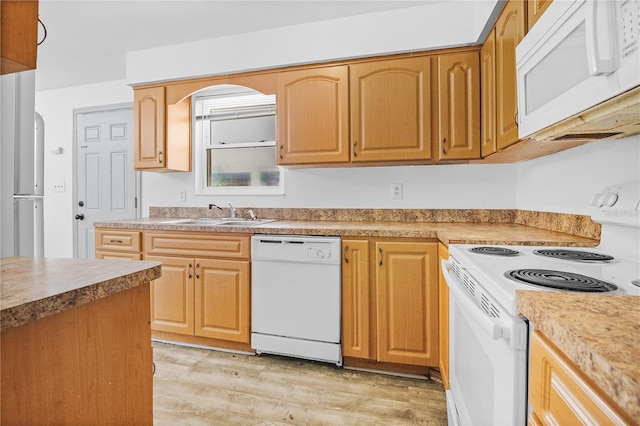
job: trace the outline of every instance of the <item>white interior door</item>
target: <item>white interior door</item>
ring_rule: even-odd
[[[76,148],[76,179],[74,199],[75,205],[75,227],[74,258],[94,258],[95,237],[94,222],[138,217],[138,208],[139,178],[133,167],[133,111],[132,106],[121,107],[87,111],[76,111],[75,116]]]

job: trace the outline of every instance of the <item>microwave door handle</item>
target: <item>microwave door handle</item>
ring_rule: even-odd
[[[605,0],[587,0],[586,5],[585,30],[586,44],[590,75],[594,76],[599,75],[606,75],[610,74],[616,70],[616,39],[617,35],[614,23],[616,2]]]
[[[441,264],[443,276],[454,299],[462,305],[466,314],[488,334],[493,340],[497,340],[503,337],[502,328],[488,317],[484,315],[481,309],[471,301],[470,296],[460,289],[457,282],[450,273],[450,262],[446,260],[442,260]]]

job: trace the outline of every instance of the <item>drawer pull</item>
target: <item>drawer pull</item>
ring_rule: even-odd
[[[121,240],[110,240],[110,243],[114,243],[121,244],[124,242]]]

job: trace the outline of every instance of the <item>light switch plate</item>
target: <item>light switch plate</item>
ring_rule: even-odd
[[[53,186],[53,192],[56,193],[62,193],[66,192],[66,182],[62,181],[64,182],[55,183]]]

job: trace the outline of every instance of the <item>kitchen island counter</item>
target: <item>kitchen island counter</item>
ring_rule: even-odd
[[[0,291],[0,330],[18,326],[71,308],[103,298],[158,278],[161,272],[160,263],[150,261],[126,262],[115,260],[94,260],[82,259],[13,257],[0,259],[0,272],[1,276]]]
[[[542,332],[569,360],[573,362],[586,377],[633,419],[640,419],[640,365],[637,360],[640,353],[640,296],[599,295],[559,292],[533,291],[517,291],[517,305],[519,313],[534,323],[536,329]]]
[[[4,390],[0,395],[0,424],[153,424],[151,332],[149,323],[150,311],[149,282],[161,276],[160,262],[140,261],[31,258],[0,258],[2,330],[0,334],[0,387]]]

